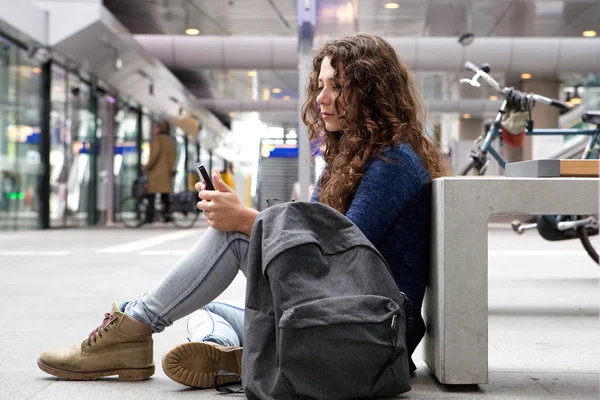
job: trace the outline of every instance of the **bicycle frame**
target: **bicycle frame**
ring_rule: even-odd
[[[498,152],[492,145],[493,140],[501,136],[501,125],[500,123],[502,116],[505,111],[507,103],[505,99],[498,113],[494,122],[487,133],[481,147],[481,152],[483,156],[487,156],[488,153],[496,160],[504,170],[506,166],[506,162]],[[526,135],[532,136],[539,135],[587,135],[591,136],[584,151],[584,158],[588,158],[596,141],[600,141],[600,127],[592,130],[572,129],[535,129],[526,131]]]

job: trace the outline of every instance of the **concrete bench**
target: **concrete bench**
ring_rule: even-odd
[[[425,305],[427,329],[425,341],[425,362],[442,384],[488,384],[488,218],[492,215],[525,214],[598,214],[599,204],[599,179],[589,178],[538,178],[448,177],[434,180],[432,190],[432,234],[430,276]]]

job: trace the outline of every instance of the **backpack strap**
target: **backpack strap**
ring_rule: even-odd
[[[278,199],[268,199],[266,200],[267,204],[267,207],[271,207],[283,203]]]
[[[233,384],[238,384],[238,382],[222,383],[218,382],[220,381],[219,377],[238,377],[241,383],[241,376],[236,373],[220,370],[215,377],[215,390],[220,393],[230,394],[234,394],[245,393],[243,388],[236,389],[232,389],[227,386]]]
[[[376,384],[382,376],[386,369],[394,364],[397,359],[402,355],[397,352],[397,345],[398,331],[396,325],[397,320],[397,316],[395,314],[392,319],[389,333],[389,337],[391,346],[391,351],[392,353],[388,362],[384,365],[373,379],[372,382],[372,387]],[[407,337],[412,328],[413,319],[412,308],[412,304],[406,295],[403,292],[404,298],[404,302],[403,306],[405,315],[406,326],[405,331],[405,337]]]

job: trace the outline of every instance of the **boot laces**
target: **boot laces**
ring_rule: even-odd
[[[114,314],[108,313],[104,313],[104,319],[100,326],[95,329],[89,334],[88,339],[88,344],[91,345],[93,340],[95,344],[97,341],[97,339],[102,337],[102,331],[108,331],[108,327],[114,324],[114,322],[118,320],[119,316]]]

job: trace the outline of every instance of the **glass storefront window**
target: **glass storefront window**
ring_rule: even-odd
[[[149,161],[150,153],[150,144],[153,138],[152,131],[153,121],[152,117],[148,114],[144,113],[142,116],[142,130],[141,155],[141,165],[145,165]]]
[[[131,195],[131,190],[134,180],[139,176],[138,161],[138,151],[136,146],[138,115],[138,111],[127,104],[123,103],[119,103],[117,113],[115,119],[115,127],[116,131],[115,138],[115,145],[114,170],[117,199],[117,204]]]
[[[185,134],[178,126],[175,128],[176,158],[174,183],[173,188],[174,192],[178,192],[185,191],[187,183],[186,168],[185,162],[186,160],[186,153],[188,149],[187,146]]]
[[[75,75],[55,64],[52,68],[50,127],[50,220],[51,227],[82,226],[87,225],[90,157],[89,151],[90,145],[89,141],[91,117],[89,110],[90,89],[89,85],[82,81]]]
[[[36,60],[30,59],[24,50],[0,40],[0,230],[35,229],[40,228],[39,209],[39,183],[41,172],[40,141],[41,74],[41,66]]]

